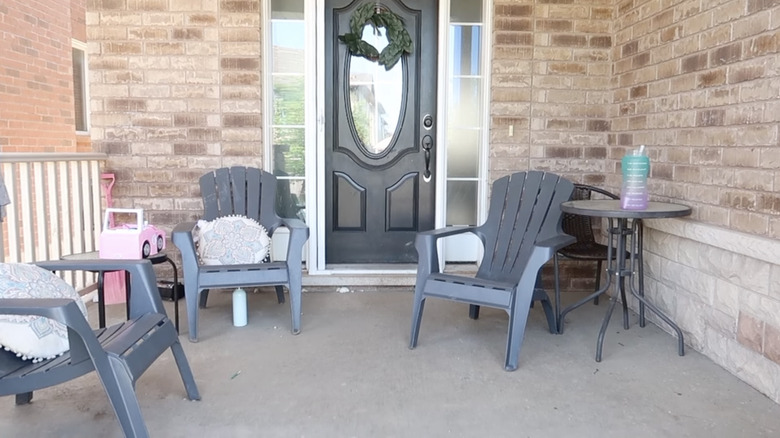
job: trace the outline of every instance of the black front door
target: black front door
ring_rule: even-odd
[[[325,180],[326,210],[326,264],[382,263],[415,263],[417,258],[414,243],[416,232],[434,227],[436,136],[437,0],[394,1],[327,0],[325,10]],[[406,54],[391,68],[352,53],[338,36],[350,33],[350,20],[367,2],[375,6],[375,11],[391,12],[402,22],[412,41],[411,53]],[[381,52],[388,42],[387,29],[380,26],[378,35],[370,24],[362,28],[362,38]]]

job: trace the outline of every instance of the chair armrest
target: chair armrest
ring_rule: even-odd
[[[46,317],[65,325],[68,329],[69,350],[71,354],[71,361],[77,362],[89,355],[95,355],[101,348],[98,340],[75,301],[63,298],[53,299],[25,298],[23,299],[0,299],[0,314],[9,315],[33,315]]]
[[[131,260],[99,259],[97,260],[55,260],[38,262],[34,263],[40,267],[50,271],[79,270],[97,272],[127,271],[130,275],[131,283],[130,306],[130,318],[133,319],[147,313],[157,313],[166,315],[156,283],[156,276],[149,260]]]
[[[281,225],[289,229],[290,233],[287,249],[287,253],[286,258],[288,266],[288,269],[300,269],[302,262],[302,251],[305,243],[309,236],[309,227],[301,220],[293,218],[281,218]]]
[[[420,232],[417,233],[415,240],[415,245],[418,255],[418,277],[421,275],[426,276],[431,273],[440,271],[439,264],[439,260],[437,244],[437,240],[443,238],[463,234],[468,232],[475,233],[477,227],[469,226],[451,226],[442,228]]]
[[[553,252],[557,252],[558,250],[563,248],[577,241],[576,238],[567,234],[561,234],[542,240],[536,242],[536,246],[548,249]]]
[[[198,259],[193,236],[193,232],[197,222],[192,221],[190,222],[184,222],[175,226],[172,232],[172,241],[181,253],[183,268],[186,272],[190,266],[197,270],[198,264]]]

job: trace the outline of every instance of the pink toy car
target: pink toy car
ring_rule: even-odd
[[[166,245],[165,232],[143,221],[143,209],[133,209],[107,208],[104,216],[103,229],[100,237],[99,254],[100,258],[109,259],[139,259],[146,258],[163,250]],[[109,228],[109,220],[111,213],[128,213],[136,215],[136,223],[121,225]]]

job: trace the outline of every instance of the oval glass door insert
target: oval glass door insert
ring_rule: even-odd
[[[359,56],[352,55],[349,60],[349,99],[351,114],[350,120],[359,139],[359,143],[368,155],[380,156],[390,151],[393,138],[398,128],[404,89],[402,69],[403,62],[397,62],[389,72],[382,65]],[[375,35],[372,27],[368,25],[363,28],[362,38],[381,52],[388,43],[385,28],[379,28],[380,35]]]

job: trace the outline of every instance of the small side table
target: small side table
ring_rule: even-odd
[[[646,210],[625,210],[620,207],[620,200],[579,200],[563,202],[560,207],[563,212],[609,219],[608,268],[608,275],[606,285],[598,291],[558,312],[558,331],[562,334],[566,314],[601,294],[606,293],[615,277],[616,290],[611,299],[598,336],[595,360],[601,362],[603,341],[607,327],[619,295],[625,297],[625,281],[627,281],[630,292],[639,301],[639,327],[645,327],[645,307],[654,313],[677,333],[678,341],[678,355],[684,356],[684,340],[682,331],[672,320],[659,309],[647,301],[644,295],[642,250],[643,252],[643,234],[642,219],[681,217],[691,214],[691,208],[684,205],[665,202],[649,202]],[[623,303],[624,328],[628,329],[628,315],[625,299]],[[627,267],[625,256],[629,237],[631,241],[629,263]],[[638,288],[634,284],[634,269],[639,269],[638,277],[639,283]],[[613,244],[617,240],[616,257],[612,258]]]
[[[173,261],[164,253],[157,253],[146,258],[154,265],[166,262],[172,266],[173,270],[173,286],[172,291],[174,303],[174,321],[177,334],[179,331],[179,304],[178,287],[178,278],[177,267]],[[106,327],[105,314],[104,272],[99,270],[98,275],[97,291],[98,295],[98,310],[99,328]],[[100,259],[98,251],[85,252],[67,255],[60,257],[64,260],[93,260]],[[125,271],[126,309],[126,314],[129,319],[130,283],[129,274]]]

